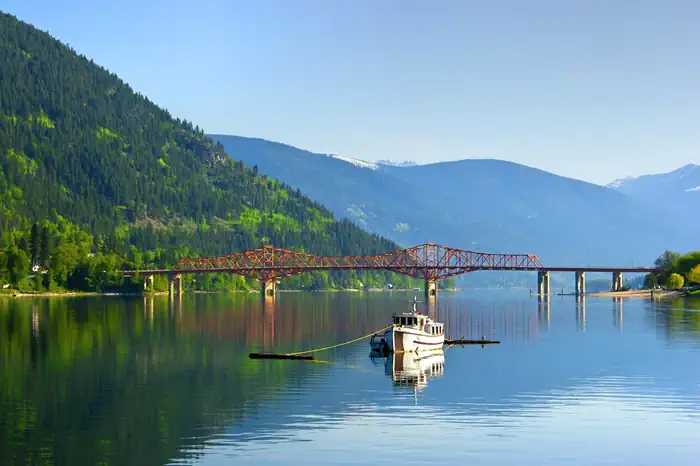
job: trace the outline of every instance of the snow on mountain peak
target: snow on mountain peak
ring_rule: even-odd
[[[607,185],[607,187],[612,188],[614,189],[619,188],[626,183],[633,180],[637,178],[636,176],[628,176],[628,177],[617,179]]]
[[[414,161],[396,161],[389,159],[385,159],[387,160],[380,160],[376,161],[377,164],[382,165],[398,167],[408,167],[415,166],[418,164]]]
[[[367,168],[373,170],[378,170],[378,164],[373,162],[369,162],[349,157],[343,156],[336,154],[328,154],[328,156],[362,168]]]
[[[328,156],[345,162],[361,168],[367,168],[373,170],[378,170],[382,166],[405,167],[409,167],[418,165],[415,161],[396,161],[389,159],[375,161],[371,162],[340,155],[338,154],[325,154]]]

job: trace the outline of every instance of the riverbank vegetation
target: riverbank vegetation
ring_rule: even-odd
[[[57,223],[46,220],[34,223],[30,229],[23,232],[15,228],[2,235],[3,247],[0,251],[0,294],[27,292],[62,293],[68,291],[126,293],[139,293],[143,291],[143,283],[139,277],[123,277],[121,270],[155,269],[172,267],[183,256],[183,252],[192,252],[186,247],[157,248],[153,251],[142,251],[132,244],[121,244],[116,250],[112,249],[100,238],[96,238],[60,216]],[[389,285],[398,289],[412,288],[423,285],[418,279],[386,272],[333,272],[324,271],[304,274],[280,280],[279,289],[311,290],[385,288]],[[185,290],[218,291],[247,291],[260,289],[257,280],[233,274],[187,274],[183,278]],[[167,291],[168,284],[166,276],[155,276],[152,291]],[[441,286],[450,287],[454,286],[453,280],[441,282]]]
[[[700,288],[700,251],[695,251],[684,254],[671,251],[665,251],[663,255],[656,259],[655,266],[662,270],[658,273],[647,274],[645,281],[645,287],[662,286],[672,289],[680,289],[685,287]]]

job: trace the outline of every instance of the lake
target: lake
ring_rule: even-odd
[[[332,345],[364,335],[389,325],[391,312],[409,309],[409,293],[280,293],[274,303],[264,303],[256,296],[233,294],[188,294],[170,301],[167,296],[136,298],[106,297],[19,299],[0,299],[0,464],[121,465],[199,464],[204,465],[253,464],[375,464],[392,460],[401,464],[558,465],[565,464],[695,465],[700,451],[700,301],[596,298],[552,297],[548,304],[525,292],[485,291],[442,293],[436,306],[418,305],[445,325],[448,338],[498,338],[500,345],[453,347],[419,362],[411,355],[370,359],[368,339],[316,354],[317,361],[250,360],[251,351],[289,352]]]

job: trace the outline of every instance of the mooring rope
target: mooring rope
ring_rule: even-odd
[[[346,342],[321,348],[302,351],[291,353],[284,353],[291,356],[304,354],[323,351],[353,343],[361,340],[390,328],[394,325],[393,324],[376,331],[355,339]]]

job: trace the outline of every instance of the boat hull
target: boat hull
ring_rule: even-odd
[[[444,335],[432,335],[410,328],[394,327],[386,331],[385,336],[388,346],[388,351],[396,353],[409,352],[417,352],[434,351],[437,349],[441,349],[444,344]]]

